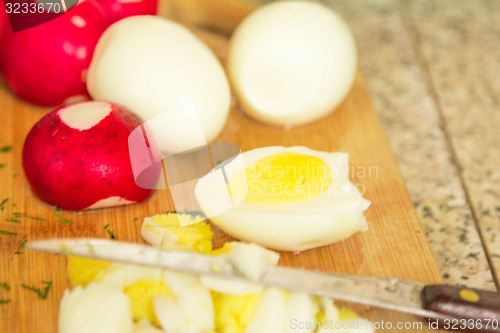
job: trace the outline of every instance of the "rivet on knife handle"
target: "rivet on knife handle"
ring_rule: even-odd
[[[457,319],[448,319],[438,320],[432,319],[431,323],[442,328],[460,331],[477,332],[500,332],[500,298],[498,293],[469,288],[444,285],[427,285],[422,292],[423,303],[425,308]]]

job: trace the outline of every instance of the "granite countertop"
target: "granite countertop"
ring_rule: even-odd
[[[500,270],[500,242],[496,242],[496,237],[500,237],[500,204],[496,202],[500,196],[500,156],[495,152],[500,143],[500,137],[497,133],[500,123],[500,113],[496,110],[500,105],[500,49],[496,46],[500,31],[500,2],[493,0],[478,1],[434,0],[323,0],[341,14],[352,28],[358,44],[360,67],[365,77],[374,106],[380,117],[443,275],[445,282],[494,290],[499,286]]]

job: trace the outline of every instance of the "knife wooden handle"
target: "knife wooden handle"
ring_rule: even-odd
[[[437,325],[441,328],[458,331],[479,332],[500,332],[500,293],[469,288],[444,285],[429,285],[424,288],[422,294],[423,304],[425,308],[456,319],[433,320],[432,324]]]

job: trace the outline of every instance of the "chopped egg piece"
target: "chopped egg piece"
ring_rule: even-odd
[[[286,321],[284,331],[284,333],[301,332],[299,333],[314,332],[314,328],[306,328],[302,329],[291,325],[292,322],[312,323],[314,322],[319,311],[319,305],[316,297],[314,297],[306,293],[296,292],[289,292],[286,302]]]
[[[238,272],[254,281],[258,281],[265,272],[267,265],[267,253],[266,249],[255,244],[251,244],[239,243],[241,244],[236,244],[232,251],[230,251],[230,260],[231,262]]]
[[[261,291],[263,288],[263,286],[256,284],[239,281],[231,279],[227,279],[210,276],[200,276],[200,283],[205,287],[211,290],[221,293],[229,295],[247,295],[255,293]]]
[[[212,251],[212,240],[213,234],[209,224],[204,221],[193,223],[187,223],[183,227],[180,220],[195,220],[200,217],[189,214],[171,212],[166,214],[160,214],[150,217],[145,217],[141,230],[141,235],[145,241],[154,246],[164,246],[175,245],[193,248],[196,252],[208,254]]]
[[[146,320],[141,320],[135,325],[133,333],[164,333],[164,331],[160,329],[148,321]]]
[[[81,284],[87,287],[77,286],[71,292],[66,291],[61,304],[60,332],[85,332],[86,327],[92,327],[91,332],[170,333],[249,333],[321,332],[314,330],[314,323],[324,319],[342,321],[357,318],[355,313],[346,309],[338,310],[330,299],[249,283],[209,276],[199,276],[128,264],[111,263],[90,259],[71,257],[68,261],[68,274],[73,285]],[[181,250],[197,248],[201,238],[209,244],[202,249],[210,249],[206,254],[222,256],[232,261],[245,276],[258,277],[266,266],[278,264],[279,254],[255,244],[228,241],[221,249],[212,250],[212,232],[207,232],[209,225],[204,222],[194,229],[191,225],[181,227],[173,214],[154,216],[165,225],[171,225],[177,238],[170,243],[166,242],[161,246],[169,245],[172,249]],[[292,319],[312,324],[300,331],[292,327]],[[107,305],[113,314],[109,318],[101,303]],[[74,330],[74,322],[83,324],[81,330]],[[103,331],[92,326],[102,322]],[[369,329],[348,331],[371,333]],[[181,245],[175,245],[179,238],[186,241]],[[95,316],[95,320],[85,320],[87,315]],[[102,303],[102,297],[106,297],[106,302]]]
[[[197,277],[168,271],[164,275],[164,282],[170,286],[175,295],[175,299],[159,296],[155,297],[153,301],[156,316],[162,328],[168,333],[173,333],[181,331],[192,332],[204,332],[215,328],[214,311],[213,303],[210,291],[201,285]]]
[[[67,267],[68,277],[72,286],[77,286],[79,285],[84,286],[98,278],[98,276],[102,276],[104,271],[111,265],[111,262],[102,260],[80,257],[72,256],[68,256],[68,265]]]
[[[159,325],[153,306],[153,298],[157,296],[173,297],[173,294],[169,287],[163,281],[156,279],[143,279],[145,280],[140,280],[124,288],[125,294],[130,298],[132,314],[134,320],[147,320],[157,325]]]
[[[258,307],[253,317],[246,328],[245,333],[270,333],[283,332],[286,325],[285,321],[286,317],[286,305],[285,292],[277,288],[267,288],[264,292]]]
[[[100,283],[89,283],[86,287],[79,286],[70,291],[66,291],[60,304],[59,319],[59,333],[132,333],[133,329],[133,323],[129,299],[123,292]]]
[[[107,285],[122,290],[132,284],[142,280],[149,279],[161,280],[163,276],[163,270],[157,268],[118,263],[112,263],[104,273],[95,280]]]
[[[243,296],[232,295],[224,294],[216,292],[212,292],[213,302],[214,302],[215,320],[215,325],[218,332],[231,333],[244,333],[246,327],[254,315],[260,303],[262,295],[262,292],[258,292]]]

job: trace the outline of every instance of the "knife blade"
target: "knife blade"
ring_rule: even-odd
[[[293,290],[341,300],[379,307],[437,320],[441,323],[455,319],[476,320],[475,327],[468,327],[474,332],[500,332],[500,294],[483,290],[443,285],[425,285],[417,282],[386,278],[368,277],[334,274],[324,272],[276,266],[267,266],[258,281],[251,279],[240,273],[231,260],[225,258],[181,251],[167,250],[146,245],[102,239],[81,238],[77,239],[57,239],[28,242],[25,246],[31,250],[77,256],[149,266],[200,275],[207,275]],[[480,319],[481,325],[477,324]]]

